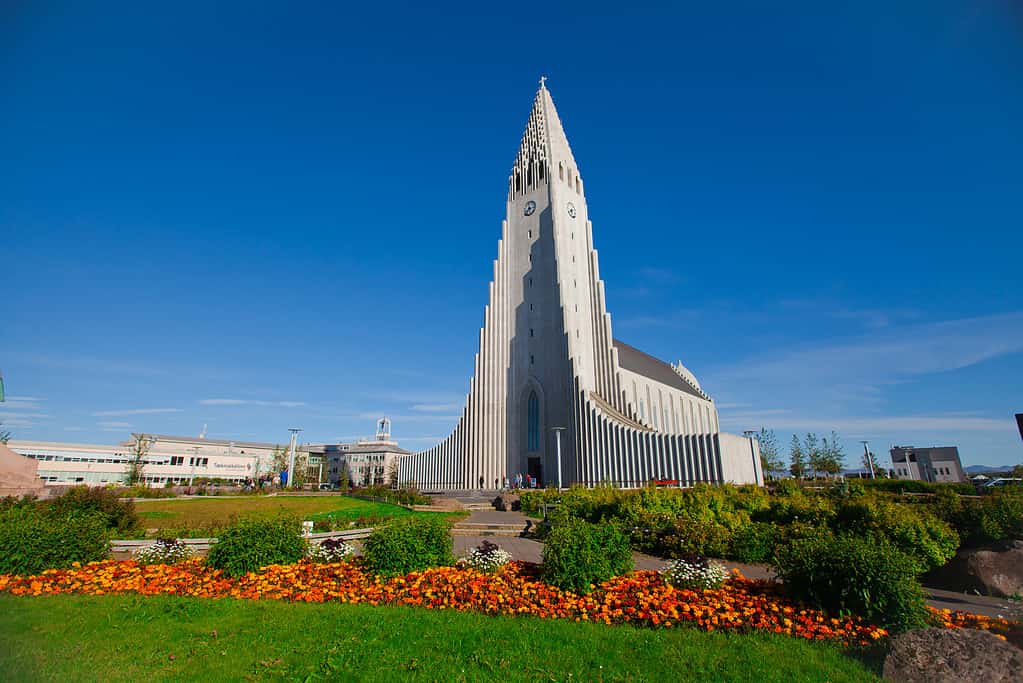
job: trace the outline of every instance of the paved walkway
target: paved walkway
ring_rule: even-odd
[[[1023,619],[1023,604],[1003,599],[959,593],[924,587],[924,591],[928,596],[928,604],[935,608],[957,610],[992,617],[1000,617],[1012,619]],[[485,540],[495,543],[510,553],[513,559],[536,563],[542,562],[543,542],[521,537],[493,536],[453,536],[456,557],[466,554],[469,549],[479,545]],[[474,511],[463,521],[484,524],[520,524],[524,527],[530,518],[519,512],[480,511]],[[752,565],[722,560],[728,569],[738,568],[744,576],[754,579],[775,579],[773,569],[765,565]],[[635,569],[657,570],[663,567],[667,560],[640,553],[633,553]]]

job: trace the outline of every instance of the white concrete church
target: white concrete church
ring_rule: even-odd
[[[681,364],[670,365],[613,338],[582,179],[548,89],[541,80],[508,184],[507,205],[475,365],[463,414],[451,435],[432,449],[402,457],[398,481],[429,490],[493,488],[520,473],[533,475],[541,485],[606,484],[635,488],[656,480],[684,487],[699,482],[764,483],[757,440],[719,432],[717,407],[693,374]]]

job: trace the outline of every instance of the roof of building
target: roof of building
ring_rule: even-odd
[[[619,365],[625,369],[644,376],[660,383],[702,399],[708,398],[697,389],[684,380],[671,365],[639,350],[615,338],[613,343],[618,352]]]
[[[212,445],[246,447],[268,449],[274,449],[282,444],[278,444],[265,442],[253,442],[219,439],[212,439],[203,437],[191,436],[178,436],[154,434],[145,434],[145,436],[151,439],[155,439],[157,443],[163,442],[203,443]],[[129,440],[120,445],[131,445],[134,440]],[[135,433],[131,434],[134,438],[139,435]],[[299,450],[303,449],[300,445]]]

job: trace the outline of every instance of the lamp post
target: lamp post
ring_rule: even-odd
[[[561,443],[561,433],[567,429],[566,427],[554,427],[550,430],[555,433],[556,441],[557,473],[559,490],[563,487],[562,472]]]
[[[296,454],[297,436],[303,430],[300,428],[288,428],[291,433],[287,488],[294,488],[294,469]]]
[[[200,450],[201,446],[194,446],[189,449],[193,451],[193,456],[191,459],[191,463],[189,483],[189,488],[193,487],[193,483],[196,465],[198,460],[198,454]]]
[[[864,440],[860,442],[864,445],[864,458],[867,462],[871,477],[871,479],[875,479],[875,473],[873,465],[873,458],[872,458],[868,448],[868,441]]]

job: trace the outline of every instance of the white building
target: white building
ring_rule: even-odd
[[[169,481],[176,484],[188,484],[190,480],[204,478],[237,483],[269,473],[277,444],[149,434],[150,447],[144,459],[144,479],[149,486],[160,486]],[[95,485],[120,484],[125,482],[129,463],[137,434],[119,445],[105,445],[34,441],[10,441],[8,445],[13,451],[38,461],[38,476],[49,484],[80,484]]]
[[[397,471],[398,461],[401,457],[409,455],[409,452],[399,447],[396,441],[391,439],[390,420],[385,417],[378,421],[376,437],[372,438],[359,439],[354,442],[333,444],[309,445],[308,449],[311,457],[318,455],[325,461],[328,481],[333,484],[341,484],[347,473],[347,483],[352,486],[364,486],[390,484],[392,473]]]
[[[669,365],[613,338],[582,178],[548,90],[541,81],[509,180],[506,208],[475,364],[463,413],[450,436],[433,448],[401,459],[399,481],[426,489],[490,488],[517,473],[529,473],[543,484],[563,484],[640,486],[652,480],[669,480],[685,486],[698,482],[764,483],[756,440],[720,432],[716,407],[693,374],[680,363]]]

